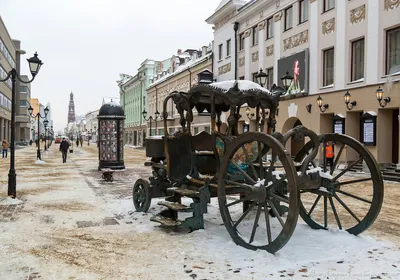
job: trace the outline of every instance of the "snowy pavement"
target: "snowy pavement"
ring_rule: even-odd
[[[400,248],[396,238],[389,239],[395,243],[374,239],[367,231],[358,238],[345,232],[312,230],[299,219],[299,223],[290,241],[275,256],[263,251],[251,251],[235,245],[227,232],[219,214],[217,201],[213,199],[205,218],[205,229],[189,233],[165,230],[149,220],[151,216],[158,213],[162,207],[156,204],[160,199],[153,199],[149,213],[135,213],[130,195],[134,181],[141,176],[146,177],[150,170],[142,166],[144,151],[128,148],[126,152],[126,171],[115,173],[114,183],[105,183],[97,169],[97,159],[95,147],[74,148],[74,154],[70,154],[66,164],[62,164],[58,146],[53,145],[48,153],[43,155],[42,162],[36,162],[34,147],[17,150],[17,200],[11,205],[6,197],[7,185],[8,161],[0,161],[0,279],[175,279],[388,279],[400,279]],[[394,223],[393,231],[399,233],[398,223]],[[382,231],[381,236],[385,237],[386,233]],[[373,227],[372,232],[380,230]]]

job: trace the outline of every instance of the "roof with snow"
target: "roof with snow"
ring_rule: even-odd
[[[120,104],[120,98],[116,97],[104,97],[102,103],[103,106],[106,102],[107,103],[113,102],[118,104],[119,106]]]

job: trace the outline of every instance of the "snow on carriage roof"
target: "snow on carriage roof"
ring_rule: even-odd
[[[210,86],[211,86],[227,91],[234,86],[235,82],[238,82],[238,86],[240,90],[244,91],[253,90],[260,90],[271,95],[272,95],[270,91],[267,89],[262,87],[258,84],[254,82],[246,80],[227,80],[229,81],[215,82],[210,84]]]

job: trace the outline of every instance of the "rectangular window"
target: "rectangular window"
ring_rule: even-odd
[[[231,53],[231,39],[230,39],[226,41],[226,56],[229,57]]]
[[[330,48],[332,49],[325,50],[323,53],[323,86],[333,85],[334,83],[334,48]]]
[[[219,50],[219,60],[221,60],[223,56],[223,45],[221,44],[218,46]]]
[[[257,83],[257,80],[256,75],[259,73],[257,72],[256,72],[252,74],[252,81],[256,83]]]
[[[335,8],[335,0],[324,0],[324,12],[328,11]]]
[[[244,37],[244,33],[243,33],[239,35],[239,51],[243,50],[244,48],[244,43],[245,39]]]
[[[359,40],[352,42],[352,53],[351,72],[351,81],[355,81],[364,78],[364,38]]]
[[[308,21],[309,17],[309,0],[301,0],[299,3],[299,24],[303,23],[304,22]]]
[[[258,30],[257,26],[256,26],[252,28],[252,45],[254,46],[258,44],[258,38],[259,38],[258,34]]]
[[[386,58],[386,74],[388,75],[392,74],[397,73],[400,71],[400,27],[397,27],[397,28],[390,30],[387,31],[387,37]]]
[[[266,69],[266,74],[268,75],[266,85],[265,87],[268,89],[271,89],[274,82],[273,73],[273,67]]]
[[[288,7],[290,8],[285,9],[285,31],[291,29],[293,26],[293,6]]]
[[[197,135],[199,132],[199,127],[194,127],[194,135]]]
[[[245,77],[243,76],[238,78],[240,79],[238,80],[244,80]]]
[[[267,19],[267,39],[269,39],[273,37],[274,35],[274,28],[273,17],[269,17],[271,18]]]

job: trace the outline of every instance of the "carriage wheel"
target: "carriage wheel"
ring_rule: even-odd
[[[321,144],[320,150],[323,156],[323,148],[326,142],[334,142],[335,146],[335,156],[332,167],[322,163],[326,160],[321,156],[322,160],[321,167],[326,174],[320,181],[320,189],[316,191],[311,191],[301,190],[300,214],[304,221],[313,229],[320,229],[337,228],[346,230],[350,233],[356,235],[360,234],[373,224],[379,213],[383,202],[384,187],[381,172],[378,164],[370,152],[359,142],[353,138],[345,135],[335,134],[326,134]],[[313,147],[309,141],[299,152],[295,160],[302,161]],[[354,172],[356,167],[363,163],[364,161],[362,172]],[[347,159],[347,164],[339,164],[345,159]]]
[[[138,179],[135,183],[133,189],[133,200],[134,206],[137,212],[147,212],[151,204],[151,196],[149,183],[145,180],[141,179]]]
[[[297,177],[293,163],[283,146],[272,136],[255,132],[245,134],[235,139],[227,146],[219,173],[218,190],[218,198],[221,215],[226,228],[236,244],[252,250],[262,249],[274,254],[285,245],[290,238],[296,226],[299,213],[299,192],[297,188]],[[267,162],[262,160],[266,155],[257,156],[260,152],[268,150],[267,156],[271,159]],[[242,211],[241,203],[249,203],[247,211]],[[276,218],[270,217],[269,211],[273,212]],[[237,171],[232,171],[233,166]],[[264,149],[266,145],[270,149]]]

